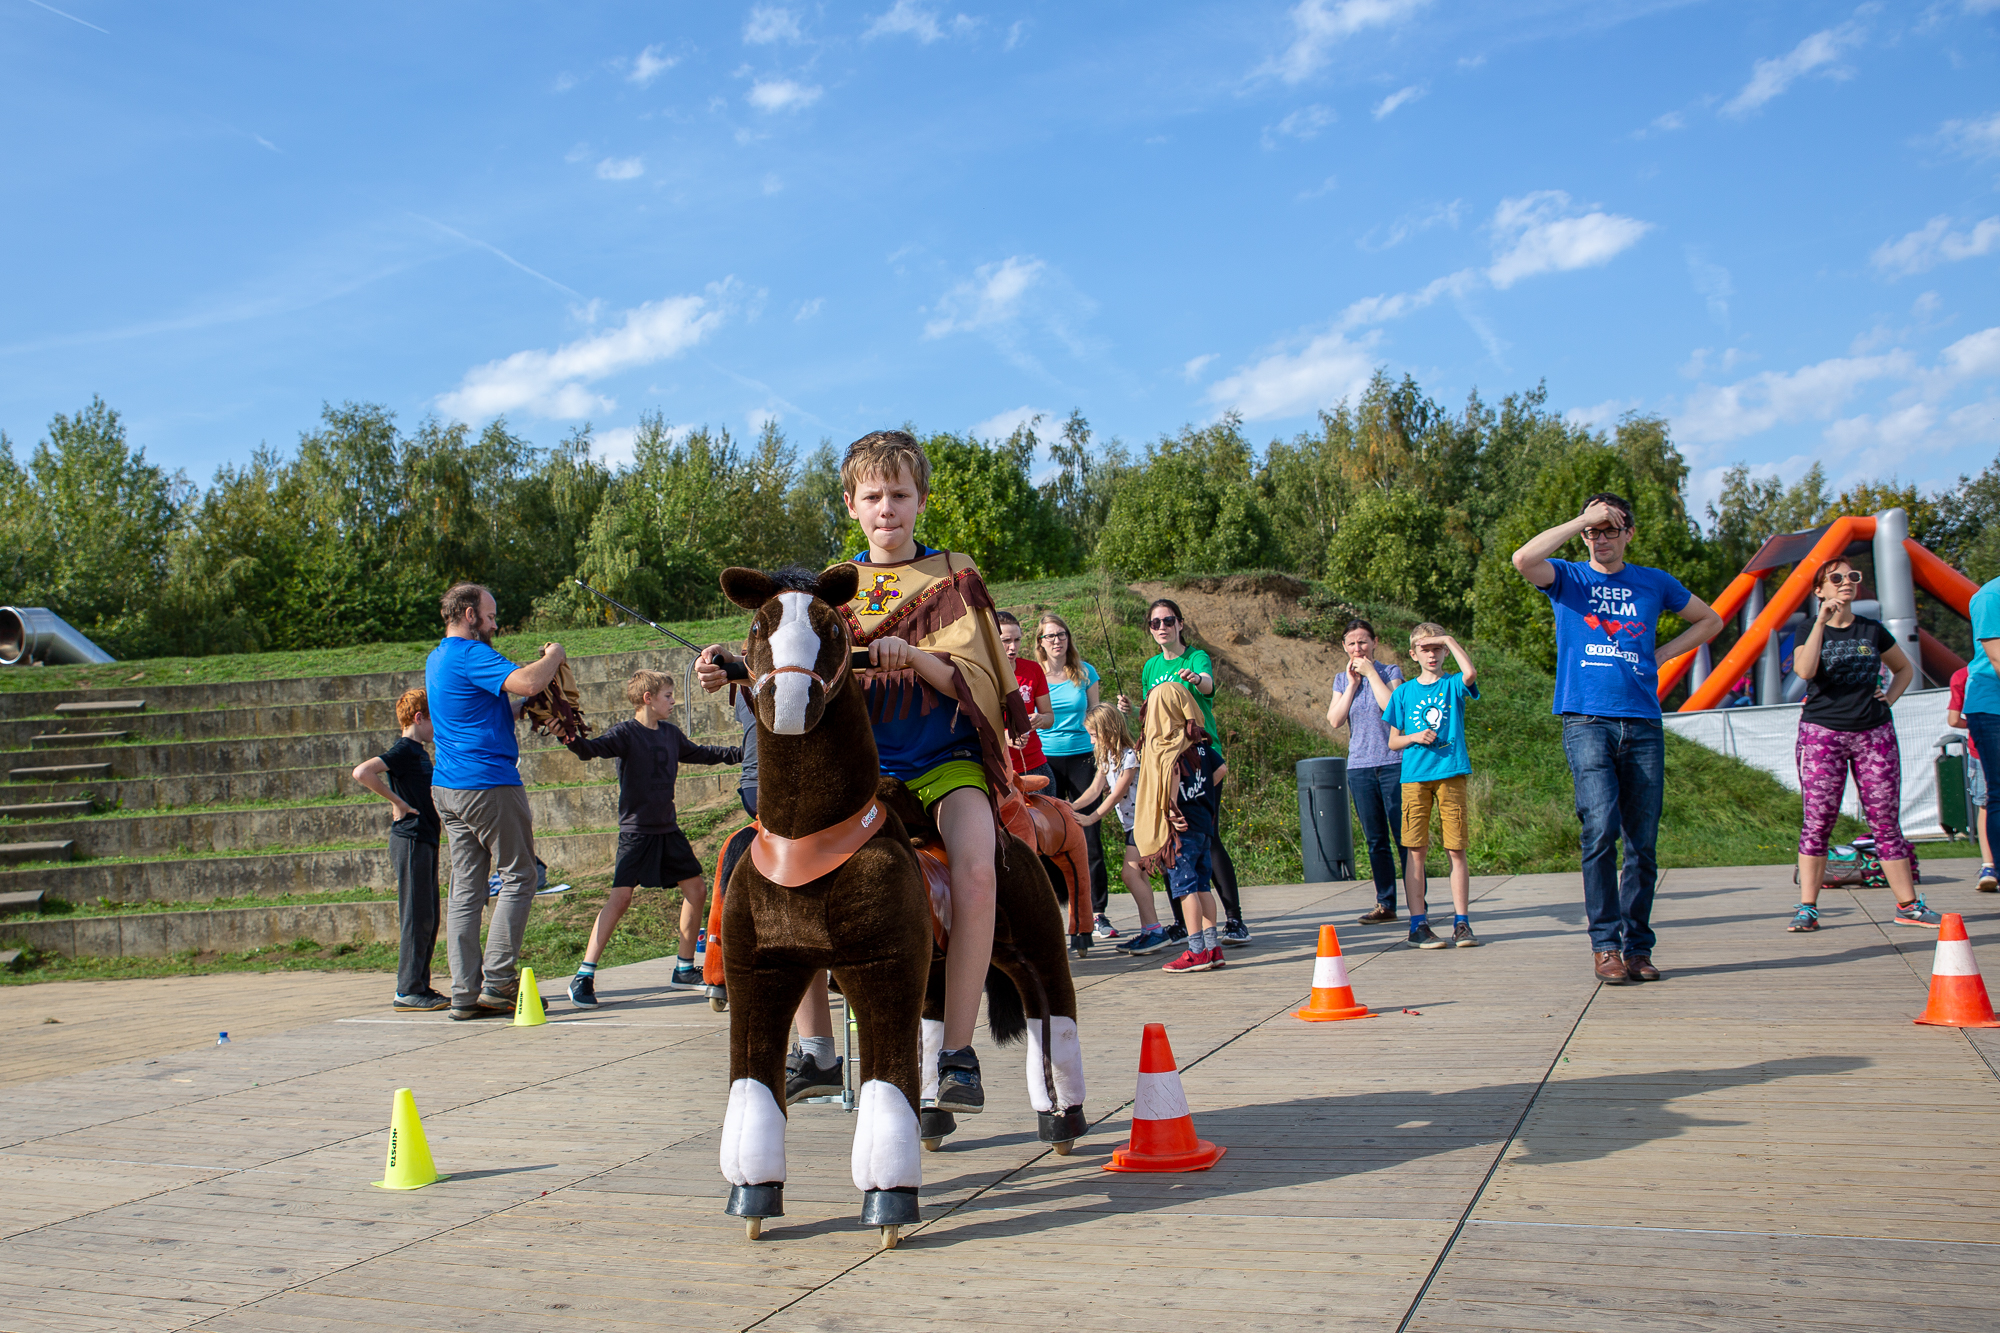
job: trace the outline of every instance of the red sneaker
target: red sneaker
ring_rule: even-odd
[[[1180,956],[1163,966],[1161,970],[1170,973],[1185,973],[1211,970],[1214,965],[1211,959],[1211,951],[1196,952],[1191,950],[1185,950]]]
[[[1210,965],[1210,970],[1219,970],[1225,967],[1227,963],[1221,945],[1209,951]]]

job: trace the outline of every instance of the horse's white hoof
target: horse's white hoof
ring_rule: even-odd
[[[746,1235],[748,1240],[755,1241],[760,1240],[764,1218],[747,1218],[745,1222]]]
[[[1067,1156],[1072,1154],[1074,1140],[1056,1142],[1051,1145],[1055,1154],[1059,1156]]]
[[[880,1228],[879,1250],[886,1250],[896,1249],[901,1239],[902,1226],[898,1225],[885,1225]]]

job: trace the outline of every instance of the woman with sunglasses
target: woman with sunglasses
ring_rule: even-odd
[[[1854,596],[1863,589],[1861,572],[1836,555],[1812,575],[1812,591],[1821,604],[1810,633],[1792,654],[1792,671],[1808,684],[1805,706],[1798,716],[1798,787],[1807,813],[1798,835],[1798,908],[1787,931],[1820,930],[1820,881],[1826,872],[1826,835],[1832,834],[1851,770],[1888,887],[1896,894],[1896,925],[1935,927],[1943,920],[1918,897],[1910,867],[1910,847],[1902,835],[1902,756],[1890,710],[1916,675],[1909,657],[1883,623],[1854,613]],[[1884,666],[1893,674],[1887,687],[1881,684]]]
[[[1102,804],[1102,800],[1080,801],[1097,779],[1092,738],[1085,726],[1085,716],[1100,703],[1100,675],[1092,665],[1082,659],[1068,624],[1057,614],[1044,612],[1037,627],[1036,656],[1045,678],[1053,722],[1041,733],[1042,747],[1052,774],[1051,795],[1077,805],[1079,815],[1086,815]],[[1085,839],[1095,920],[1095,937],[1106,941],[1120,935],[1108,918],[1108,878],[1097,827],[1087,826]]]
[[[1142,671],[1142,694],[1149,695],[1159,684],[1173,679],[1192,690],[1219,757],[1222,737],[1213,714],[1212,700],[1217,684],[1211,657],[1205,650],[1186,644],[1186,618],[1173,600],[1156,599],[1147,610],[1147,627],[1162,651],[1145,662]],[[1237,883],[1232,862],[1218,837],[1210,846],[1213,880],[1227,916],[1218,936],[1225,945],[1249,944],[1252,936],[1243,922]],[[1120,693],[1117,707],[1129,716],[1133,711],[1132,700]]]
[[[1914,888],[1910,846],[1900,830],[1901,756],[1890,707],[1914,679],[1912,664],[1887,627],[1852,610],[1863,576],[1842,558],[1822,563],[1812,585],[1821,605],[1811,631],[1794,652],[1793,670],[1810,685],[1800,717],[1796,753],[1804,813],[1797,860],[1802,899],[1787,930],[1806,933],[1820,928],[1817,902],[1826,863],[1829,835],[1838,816],[1850,769],[1887,879],[1897,899],[1896,924],[1920,927],[1938,927],[1942,916],[1927,907]],[[1893,674],[1886,688],[1879,679],[1884,666]]]

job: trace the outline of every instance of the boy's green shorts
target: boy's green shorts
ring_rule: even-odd
[[[990,788],[981,764],[968,760],[950,760],[931,769],[904,784],[916,797],[926,811],[930,810],[949,793],[960,788],[975,788],[983,793],[990,794]]]

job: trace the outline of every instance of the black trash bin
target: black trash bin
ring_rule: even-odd
[[[1342,757],[1321,757],[1302,760],[1295,765],[1305,883],[1317,883],[1355,879],[1352,826],[1347,784],[1347,760]]]

